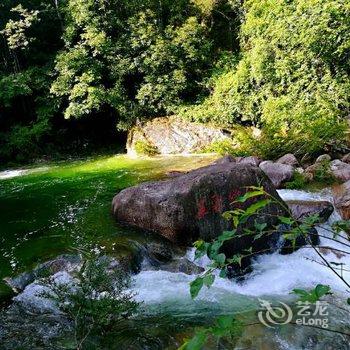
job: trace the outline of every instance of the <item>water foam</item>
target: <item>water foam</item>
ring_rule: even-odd
[[[163,271],[141,271],[134,279],[134,289],[138,294],[138,299],[149,305],[161,304],[178,310],[182,307],[192,310],[192,308],[199,300],[204,308],[210,304],[215,304],[219,307],[225,305],[226,308],[239,308],[260,297],[270,298],[293,298],[290,294],[293,288],[312,288],[319,283],[330,285],[333,291],[341,295],[345,294],[346,288],[342,281],[330,271],[328,267],[320,265],[321,260],[317,253],[311,248],[303,248],[289,255],[281,255],[277,253],[261,255],[253,263],[253,272],[241,283],[232,280],[222,279],[217,276],[211,289],[203,288],[195,302],[191,300],[189,292],[189,284],[197,275],[188,276],[182,273],[175,273]],[[332,200],[330,192],[326,191],[315,193],[292,190],[282,190],[278,192],[284,200],[300,200],[311,201]],[[327,237],[332,237],[328,230],[332,222],[340,219],[339,213],[334,212],[326,224],[317,228],[319,233]],[[330,250],[326,258],[337,263],[343,263],[350,267],[350,260],[348,256],[338,257]],[[201,266],[205,267],[210,260],[206,257],[194,261],[194,249],[189,249],[185,257]],[[345,248],[338,243],[321,237],[319,245],[339,249]],[[344,272],[344,278],[350,280],[350,272]]]

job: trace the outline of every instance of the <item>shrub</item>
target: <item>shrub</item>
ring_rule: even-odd
[[[210,145],[202,149],[203,154],[204,153],[209,153],[211,152],[221,154],[219,155],[235,154],[236,147],[233,140],[231,139],[224,139],[226,140],[221,140],[212,142]]]
[[[294,171],[293,176],[291,180],[285,184],[285,187],[288,189],[303,189],[307,185],[308,181],[306,177],[302,174],[296,171]]]
[[[330,185],[335,183],[337,181],[336,180],[330,169],[330,162],[328,161],[323,161],[318,164],[318,166],[316,170],[315,169],[314,177],[314,181],[324,184]]]
[[[134,294],[127,291],[130,283],[129,276],[119,267],[114,270],[109,270],[109,260],[100,258],[98,259],[89,259],[84,262],[80,270],[73,275],[73,280],[65,282],[56,281],[53,276],[45,280],[44,285],[50,290],[42,295],[54,301],[62,312],[73,322],[74,326],[75,340],[77,349],[81,349],[84,342],[88,340],[89,336],[95,335],[99,336],[104,335],[108,332],[112,332],[120,327],[122,323],[135,314],[137,310],[138,303],[133,300]]]
[[[211,121],[224,126],[231,126],[237,123],[259,126],[263,132],[259,141],[240,146],[252,150],[268,158],[274,158],[289,152],[300,155],[317,153],[334,140],[345,140],[346,125],[345,120],[349,112],[349,100],[347,94],[350,85],[348,56],[350,32],[349,19],[349,6],[332,0],[327,1],[327,7],[322,0],[277,1],[263,0],[244,1],[245,17],[240,31],[242,54],[239,63],[233,68],[228,69],[216,77],[212,83],[212,93],[199,104],[184,110],[184,116],[204,122]]]
[[[156,146],[152,145],[150,142],[146,141],[139,140],[135,142],[135,147],[134,145],[135,150],[138,155],[142,155],[153,156],[159,154],[159,152]]]

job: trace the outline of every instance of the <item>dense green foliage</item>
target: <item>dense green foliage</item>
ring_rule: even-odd
[[[241,143],[245,147],[262,155],[275,155],[290,151],[300,154],[317,151],[325,144],[335,138],[342,139],[345,126],[344,119],[349,113],[349,71],[350,4],[343,1],[301,0],[289,1],[251,0],[244,3],[245,19],[240,31],[242,54],[238,64],[234,68],[229,67],[212,82],[213,93],[198,106],[186,108],[187,113],[190,117],[203,121],[214,121],[219,124],[231,125],[240,122],[262,127],[264,132],[257,140],[247,132]]]
[[[55,1],[48,3],[42,0],[2,1],[0,22],[2,59],[0,65],[0,126],[2,132],[0,136],[0,159],[9,159],[17,157],[20,161],[48,149],[49,143],[66,145],[71,142],[77,142],[82,129],[93,129],[92,134],[100,132],[101,139],[105,141],[107,133],[116,132],[116,126],[124,131],[138,120],[173,112],[176,106],[194,101],[207,90],[204,83],[219,51],[237,49],[238,16],[226,0],[139,1],[101,0],[96,1],[68,0]],[[74,135],[67,140],[67,131]]]
[[[349,114],[350,30],[350,5],[344,0],[277,0],[251,0],[243,2],[235,0],[108,0],[64,0],[48,2],[41,0],[5,0],[0,5],[1,59],[0,68],[0,160],[16,159],[22,161],[59,148],[81,147],[92,140],[108,143],[114,137],[117,129],[124,130],[144,119],[162,115],[177,113],[197,121],[212,122],[224,127],[236,129],[237,123],[246,127],[234,132],[236,148],[234,152],[241,154],[253,153],[271,157],[290,151],[299,154],[316,153],[328,144],[344,140],[345,120]],[[263,132],[257,137],[250,126],[260,127]]]

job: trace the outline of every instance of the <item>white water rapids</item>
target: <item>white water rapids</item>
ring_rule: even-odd
[[[217,276],[213,285],[209,290],[204,286],[195,301],[190,300],[189,283],[197,276],[163,271],[141,271],[134,279],[134,289],[137,293],[137,299],[144,302],[148,306],[173,312],[190,314],[201,308],[202,312],[211,308],[216,308],[223,311],[239,311],[253,308],[258,302],[258,297],[262,297],[279,300],[293,298],[290,294],[293,288],[312,289],[318,284],[330,285],[334,293],[340,297],[345,297],[346,287],[342,281],[327,267],[314,261],[322,262],[320,258],[312,248],[302,248],[290,255],[280,255],[278,252],[259,256],[253,263],[253,272],[247,276],[244,282],[239,283],[235,281],[221,278]],[[284,200],[326,201],[332,201],[331,193],[326,191],[315,193],[292,190],[282,190],[278,192]],[[329,238],[333,236],[328,230],[332,222],[340,220],[339,214],[334,212],[326,224],[317,227],[318,233]],[[350,266],[350,259],[349,254],[338,258],[333,252],[329,251],[326,257],[328,261],[346,264],[343,266]],[[344,246],[326,238],[320,237],[320,245],[344,250]],[[208,262],[208,258],[203,258],[195,264],[205,267]],[[190,260],[194,261],[194,249],[190,249],[186,255]],[[343,272],[344,279],[350,280],[350,272]]]

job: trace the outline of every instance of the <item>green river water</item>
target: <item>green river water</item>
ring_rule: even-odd
[[[124,155],[117,155],[37,166],[30,169],[0,172],[0,278],[17,275],[63,253],[75,253],[80,249],[96,247],[107,254],[124,254],[133,249],[133,245],[161,239],[152,234],[118,224],[111,215],[111,202],[114,195],[122,189],[147,180],[166,178],[168,171],[185,171],[209,164],[217,157],[210,155],[159,157],[148,159],[131,159]],[[141,327],[125,333],[125,338],[137,341],[134,346],[120,347],[115,341],[112,349],[176,349],[186,336],[193,334],[194,326],[208,324],[218,313],[248,310],[239,317],[250,319],[252,313],[257,307],[257,299],[250,296],[257,293],[255,285],[265,290],[272,279],[269,274],[280,274],[280,279],[288,280],[280,272],[295,271],[300,259],[296,254],[288,258],[276,256],[273,264],[281,269],[273,272],[274,265],[269,266],[269,258],[256,270],[263,269],[260,274],[266,273],[262,283],[252,278],[251,283],[246,286],[223,281],[221,286],[214,286],[208,296],[193,302],[189,296],[189,283],[194,277],[177,273],[173,274],[165,271],[145,271],[137,275],[135,286],[140,292],[140,300],[147,299],[146,310],[149,312]],[[307,349],[333,349],[332,345],[337,344],[337,349],[350,349],[347,338],[313,331],[308,332],[304,329],[295,330],[289,326],[282,329],[270,329],[257,325],[245,331],[237,349],[257,349],[261,350],[280,349],[292,350]],[[13,327],[14,338],[21,343],[20,338],[30,336],[32,323],[40,322],[40,318],[16,319]],[[4,283],[0,283],[0,299],[9,301],[9,289]],[[140,332],[147,333],[153,340],[148,343],[138,343],[136,337]],[[233,345],[210,343],[205,349],[233,349]],[[67,349],[72,347],[61,342],[49,349]],[[293,286],[280,287],[282,295]],[[41,345],[30,349],[47,349]],[[297,286],[300,282],[297,277],[293,276]],[[315,275],[311,270],[310,276]]]
[[[95,243],[108,249],[114,243],[119,244],[121,249],[125,244],[125,238],[133,238],[129,235],[138,235],[138,239],[142,239],[139,233],[118,225],[110,214],[111,202],[114,195],[122,189],[147,180],[164,178],[167,171],[180,170],[188,170],[208,164],[213,160],[212,156],[172,157],[134,160],[122,155],[118,155],[110,157],[100,157],[88,160],[64,162],[31,169],[20,176],[4,177],[0,182],[0,278],[18,273],[54,256]]]

